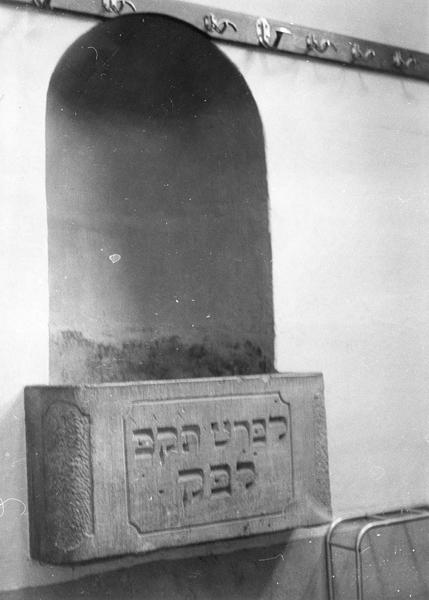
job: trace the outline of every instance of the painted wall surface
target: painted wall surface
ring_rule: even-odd
[[[333,66],[226,46],[222,48],[244,73],[261,112],[266,140],[272,237],[277,369],[282,370],[322,370],[325,377],[332,492],[335,514],[353,514],[428,501],[429,417],[425,392],[428,386],[429,278],[426,262],[428,254],[429,126],[428,118],[429,84]],[[43,567],[29,560],[27,531],[25,450],[22,395],[24,384],[48,383],[48,285],[44,150],[46,92],[51,73],[66,48],[94,23],[88,19],[37,13],[3,5],[0,10],[2,68],[0,113],[3,136],[0,144],[1,184],[1,236],[0,270],[4,287],[0,300],[2,311],[2,395],[0,399],[0,559],[2,589],[47,584],[118,566],[118,562],[75,569]],[[309,1],[235,3],[235,9],[284,19],[428,51],[428,9],[424,0],[396,3],[365,0],[345,4],[339,0],[316,3]]]
[[[429,174],[426,167],[429,157],[429,86],[423,84],[286,59],[279,57],[270,61],[270,72],[261,86],[260,74],[265,57],[257,55],[246,73],[264,120],[267,148],[273,253],[277,368],[282,371],[312,369],[323,371],[325,382],[332,491],[335,511],[350,514],[420,503],[428,500],[429,459],[427,390],[429,382],[429,348],[426,340],[429,332],[429,273],[426,265],[429,255]],[[264,117],[275,114],[277,119]]]

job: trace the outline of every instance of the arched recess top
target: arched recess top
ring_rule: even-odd
[[[101,23],[77,40],[64,54],[50,81],[47,109],[47,187],[49,240],[51,381],[56,383],[255,373],[273,370],[273,323],[271,261],[265,157],[262,124],[253,98],[241,73],[207,37],[183,22],[157,15],[135,15]]]

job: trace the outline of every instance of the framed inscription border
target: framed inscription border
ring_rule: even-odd
[[[39,386],[26,388],[26,416],[31,553],[34,558],[53,563],[73,563],[128,554],[140,554],[173,547],[246,537],[300,527],[309,527],[330,521],[331,512],[326,431],[322,375],[275,374],[271,375],[78,386]]]

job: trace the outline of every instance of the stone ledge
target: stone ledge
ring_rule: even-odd
[[[116,556],[158,552],[163,549],[243,538],[254,540],[256,535],[318,525],[330,519],[330,500],[322,375],[299,375],[291,374],[68,387],[40,386],[26,388],[26,412],[31,554],[33,558],[56,564],[75,563]]]

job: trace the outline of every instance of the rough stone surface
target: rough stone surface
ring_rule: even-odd
[[[55,563],[71,563],[118,555],[144,553],[172,547],[245,537],[299,527],[308,527],[329,521],[330,501],[322,377],[318,375],[266,375],[233,378],[165,381],[71,387],[31,387],[26,389],[26,409],[31,551],[33,558]]]
[[[43,418],[44,446],[44,473],[47,533],[50,538],[49,543],[62,551],[70,551],[79,547],[84,536],[93,534],[93,514],[89,417],[83,414],[76,406],[59,401],[50,405]]]
[[[249,340],[233,343],[227,339],[214,343],[207,338],[203,338],[197,343],[185,343],[177,336],[171,336],[147,342],[131,341],[120,343],[99,343],[85,337],[77,331],[64,331],[50,337],[52,353],[64,364],[64,368],[53,374],[53,381],[58,384],[97,383],[204,377],[213,377],[273,373],[273,360],[271,354],[264,353],[262,347]]]

